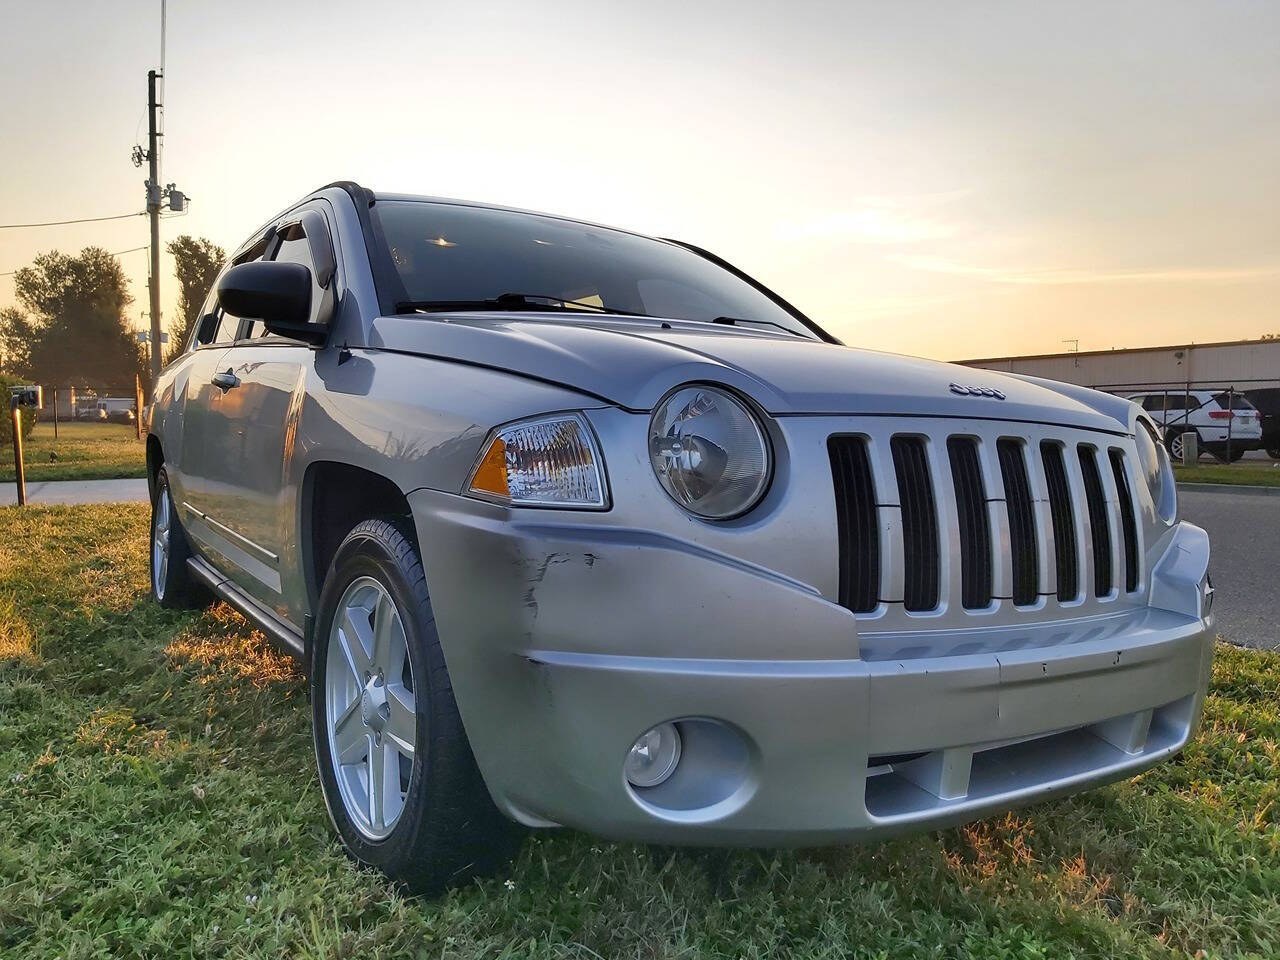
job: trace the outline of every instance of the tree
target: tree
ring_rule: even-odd
[[[27,316],[20,320],[7,314],[4,318],[4,337],[19,336],[27,342],[24,375],[44,385],[89,385],[121,388],[132,385],[135,374],[146,374],[145,360],[125,318],[125,309],[133,302],[123,270],[115,259],[103,248],[86,247],[76,257],[55,251],[38,255],[32,265],[15,273],[16,298]]]
[[[182,235],[167,245],[167,250],[175,259],[176,273],[180,288],[177,324],[171,326],[167,359],[171,359],[182,351],[199,316],[200,310],[226,258],[225,250],[206,239]]]
[[[17,377],[27,377],[30,373],[30,348],[34,338],[32,325],[24,312],[16,307],[0,308],[0,374],[7,374]]]

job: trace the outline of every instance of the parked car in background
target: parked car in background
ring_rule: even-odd
[[[135,408],[136,402],[134,398],[117,398],[108,397],[97,400],[97,417],[100,421],[130,424],[134,423],[136,416]]]
[[[77,396],[74,407],[74,420],[94,420],[99,419],[98,410],[98,396]]]
[[[1218,390],[1171,390],[1130,394],[1129,399],[1141,404],[1162,431],[1165,441],[1174,460],[1182,460],[1182,434],[1192,431],[1198,435],[1200,449],[1224,461],[1237,461],[1248,451],[1262,448],[1262,428],[1260,414],[1244,393]]]
[[[656,843],[780,846],[844,842],[939,827],[1126,777],[1174,755],[1194,733],[1209,679],[1214,639],[1206,532],[1178,519],[1173,470],[1154,421],[1136,403],[1079,387],[846,347],[762,284],[701,248],[578,221],[465,202],[378,193],[347,183],[322,188],[264,224],[230,257],[183,353],[160,374],[148,412],[147,463],[152,500],[151,593],[164,606],[222,597],[307,666],[319,780],[333,826],[351,856],[423,891],[496,869],[516,848],[516,825],[561,826]]]
[[[1273,459],[1280,459],[1280,388],[1272,387],[1245,391],[1245,396],[1259,412],[1261,419],[1261,446]]]

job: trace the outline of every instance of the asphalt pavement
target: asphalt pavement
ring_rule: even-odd
[[[113,480],[56,481],[30,482],[26,484],[27,502],[32,505],[101,503],[112,502],[147,502],[149,498],[146,479],[117,479]],[[0,506],[14,505],[17,501],[16,484],[12,481],[0,482]]]
[[[1226,640],[1240,645],[1264,649],[1280,649],[1280,554],[1280,496],[1233,492],[1225,485],[1212,489],[1179,489],[1180,516],[1208,530],[1211,543],[1211,575],[1215,590],[1215,610],[1219,632]]]

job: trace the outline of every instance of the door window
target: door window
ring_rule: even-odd
[[[324,291],[316,283],[316,273],[308,241],[301,226],[293,226],[285,233],[273,259],[274,261],[299,263],[307,267],[311,275],[312,289],[309,321],[316,322]],[[261,339],[270,335],[263,322],[259,320],[251,320],[246,322],[246,327],[241,340]]]
[[[273,259],[277,261],[299,263],[307,267],[311,276],[312,290],[309,321],[316,322],[320,308],[323,292],[316,282],[316,270],[311,256],[309,243],[300,226],[295,226],[284,237]]]

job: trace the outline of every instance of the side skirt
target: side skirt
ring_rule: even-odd
[[[203,583],[218,597],[228,603],[265,634],[272,643],[284,652],[305,663],[305,644],[302,634],[217,571],[201,557],[191,556],[187,561],[189,568],[194,576]]]

